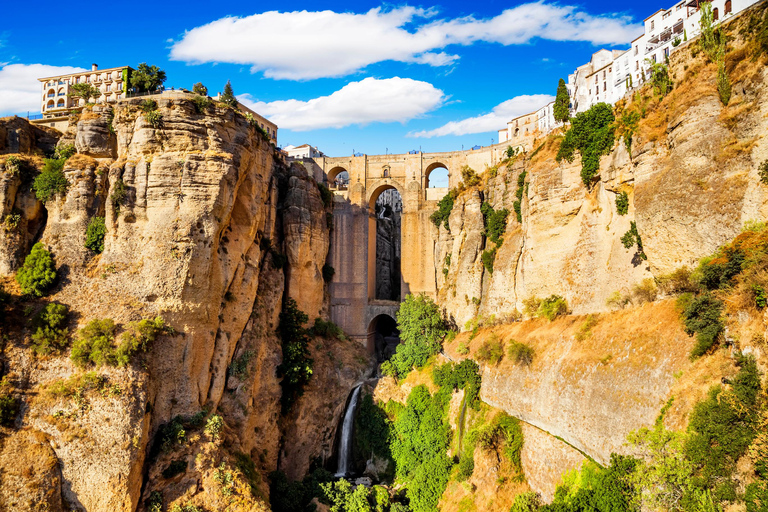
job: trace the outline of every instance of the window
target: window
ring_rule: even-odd
[[[652,60],[655,64],[657,61],[656,54],[653,54],[652,59]]]
[[[636,70],[639,70],[639,61],[636,61]]]
[[[609,67],[608,72],[611,73],[612,73],[612,67],[613,66]]]
[[[85,83],[90,83],[90,77],[86,77],[85,79]]]
[[[663,14],[662,19],[666,19],[667,18],[671,15],[671,11],[668,11]]]
[[[727,0],[725,3],[724,11],[724,15],[726,15],[732,12],[732,2],[731,0]]]
[[[606,70],[603,70],[603,79],[607,78],[606,77]]]
[[[653,31],[655,28],[655,20],[651,20],[650,26],[650,30]]]
[[[75,80],[75,83],[78,84],[80,83],[80,79],[78,76]]]
[[[111,84],[107,84],[106,87],[106,92],[110,92],[111,90]]]
[[[604,82],[603,87],[603,91],[607,91],[607,84],[608,83]]]
[[[117,85],[117,89],[118,91],[122,91],[123,89],[123,83],[121,82],[120,81]]]
[[[638,55],[639,49],[638,45],[636,45],[635,48],[634,55]]]
[[[596,87],[596,93],[594,94],[599,95],[599,87],[600,86]]]
[[[714,8],[713,11],[713,20],[716,21],[719,19],[719,12],[718,8]]]

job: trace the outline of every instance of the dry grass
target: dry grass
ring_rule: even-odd
[[[729,105],[722,110],[719,116],[719,119],[729,130],[734,131],[744,116],[757,107],[754,102],[748,102],[738,101],[729,103]]]
[[[95,169],[98,164],[96,160],[89,156],[84,155],[80,154],[75,154],[67,160],[65,167],[68,169],[72,169],[85,170],[89,168]]]

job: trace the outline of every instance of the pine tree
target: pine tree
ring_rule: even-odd
[[[224,88],[224,91],[220,98],[221,102],[233,108],[237,107],[238,103],[237,99],[234,95],[230,80],[228,81]]]
[[[568,122],[570,115],[570,111],[569,107],[570,103],[570,99],[565,81],[560,78],[557,90],[553,112],[555,120],[559,122]]]

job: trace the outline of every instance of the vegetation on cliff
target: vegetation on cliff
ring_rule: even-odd
[[[277,369],[278,375],[282,377],[281,385],[283,390],[281,398],[283,414],[287,413],[298,398],[303,392],[304,387],[309,381],[313,372],[313,361],[309,355],[309,337],[303,326],[308,320],[308,316],[298,308],[296,301],[288,297],[284,302],[283,308],[279,316],[278,334],[282,344],[283,359]]]

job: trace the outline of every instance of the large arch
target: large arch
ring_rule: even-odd
[[[402,298],[402,281],[401,268],[399,259],[402,237],[400,218],[402,212],[403,196],[402,188],[397,184],[392,183],[388,180],[384,180],[373,188],[368,200],[368,301],[379,300],[400,302]],[[389,224],[390,218],[380,210],[381,218],[377,214],[376,203],[386,190],[394,190],[399,198],[400,208],[391,219],[391,223],[394,230],[395,239],[391,240],[394,252],[391,256],[392,267],[390,272],[392,295],[386,297],[382,297],[377,263],[381,261],[383,247],[379,247],[377,243],[379,231],[379,223]],[[387,211],[392,214],[392,208]]]
[[[448,167],[444,163],[440,162],[434,162],[427,167],[424,172],[425,179],[424,188],[427,189],[436,187],[431,186],[430,178],[435,170],[440,174],[445,176],[446,185],[438,188],[444,188],[448,187],[448,181],[450,174]]]
[[[394,353],[397,346],[400,342],[399,332],[396,321],[389,314],[380,314],[371,320],[368,326],[366,347],[371,355],[376,357],[378,363],[389,359]]]

